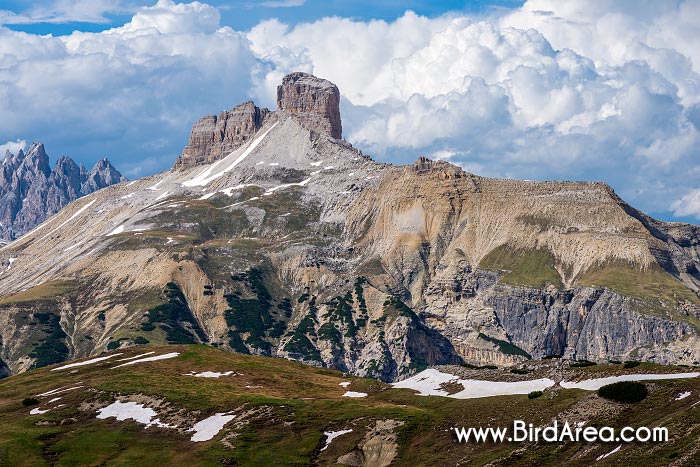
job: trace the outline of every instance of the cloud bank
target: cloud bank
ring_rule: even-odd
[[[268,20],[243,33],[221,25],[218,9],[203,3],[178,4],[168,0],[160,0],[155,6],[140,9],[126,25],[100,33],[81,33],[58,37],[35,36],[0,28],[0,140],[43,139],[50,152],[52,140],[65,152],[75,147],[98,158],[105,152],[132,177],[168,167],[185,143],[190,124],[201,115],[218,112],[250,97],[265,105],[274,106],[274,90],[283,75],[293,70],[309,71],[335,82],[341,90],[345,137],[380,160],[409,163],[420,155],[446,159],[480,175],[535,179],[582,179],[607,181],[631,204],[664,217],[700,217],[700,30],[693,18],[700,17],[700,3],[689,1],[582,1],[529,0],[523,7],[483,18],[449,14],[430,19],[408,12],[393,22],[328,18],[291,27],[279,20]]]

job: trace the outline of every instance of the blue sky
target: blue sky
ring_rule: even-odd
[[[325,17],[336,16],[356,19],[362,21],[377,19],[392,21],[401,16],[407,10],[411,10],[422,16],[433,17],[450,12],[466,14],[485,14],[498,9],[519,7],[525,2],[521,0],[453,0],[431,1],[402,0],[382,1],[360,0],[271,0],[227,1],[213,0],[206,3],[218,8],[221,14],[221,23],[237,30],[247,30],[266,19],[279,18],[292,25],[302,22],[311,22]],[[52,34],[56,35],[69,34],[74,30],[98,32],[127,23],[139,6],[150,6],[154,2],[124,2],[114,7],[116,11],[106,11],[103,15],[105,22],[79,22],[67,20],[55,23],[42,21],[39,17],[30,23],[8,25],[11,29],[38,34]],[[43,2],[20,0],[5,0],[0,3],[0,9],[17,13],[30,12]],[[44,2],[46,6],[55,2]]]
[[[106,156],[130,179],[170,168],[186,143],[191,125],[199,118],[251,99],[264,106],[274,107],[275,87],[287,72],[302,70],[331,80],[340,88],[344,138],[380,161],[409,164],[420,155],[448,160],[478,175],[509,178],[606,181],[629,203],[661,219],[697,222],[700,218],[700,25],[700,2],[693,0],[569,0],[400,2],[271,0],[239,2],[154,0],[148,2],[125,0],[0,0],[0,155],[42,140],[52,158],[67,154],[88,165]]]

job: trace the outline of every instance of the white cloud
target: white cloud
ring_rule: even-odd
[[[19,140],[14,141],[9,141],[4,144],[0,144],[0,158],[4,158],[7,150],[11,153],[16,155],[20,150],[25,150],[27,146],[27,142],[24,140]]]
[[[0,10],[0,24],[64,23],[71,22],[107,23],[106,14],[123,14],[133,11],[134,7],[125,5],[120,0],[55,0],[49,3],[33,2],[33,6],[28,10],[18,13],[7,10]]]
[[[306,0],[271,0],[269,1],[264,1],[259,4],[259,6],[270,8],[284,8],[304,6]]]
[[[700,3],[691,1],[573,0],[530,0],[521,8],[500,11],[497,16],[469,17],[452,14],[426,19],[409,11],[395,21],[363,21],[334,17],[292,27],[278,20],[265,20],[244,34],[221,25],[218,9],[200,2],[182,4],[161,0],[156,5],[139,9],[126,25],[100,33],[77,33],[57,38],[0,30],[0,140],[21,138],[45,140],[49,151],[75,154],[74,148],[98,158],[107,153],[133,177],[168,166],[185,144],[192,120],[255,96],[257,103],[274,107],[276,86],[288,71],[310,71],[339,85],[345,137],[381,160],[406,163],[423,154],[444,158],[483,175],[536,179],[589,179],[606,181],[636,207],[659,214],[695,190],[700,169],[700,29],[694,19],[700,16]],[[268,0],[266,6],[294,6],[302,0]],[[684,203],[671,210],[682,216]]]
[[[700,189],[694,189],[679,199],[672,203],[671,208],[676,216],[693,216],[700,219]]]

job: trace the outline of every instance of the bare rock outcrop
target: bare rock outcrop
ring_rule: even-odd
[[[295,72],[284,77],[282,83],[277,89],[277,104],[278,110],[291,115],[304,126],[309,129],[338,139],[342,139],[342,127],[339,108],[340,94],[337,86],[327,80],[318,78],[312,75],[301,72]]]
[[[101,160],[89,171],[81,164],[77,164],[71,158],[63,156],[58,159],[52,171],[43,143],[33,143],[25,152],[21,150],[16,154],[7,152],[0,168],[0,239],[12,240],[27,232],[60,210],[72,201],[106,187],[127,180],[111,164],[106,158]]]
[[[205,163],[210,163],[224,157],[237,148],[249,141],[253,136],[269,119],[273,118],[273,114],[269,109],[257,107],[251,100],[238,105],[229,111],[223,111],[216,115],[209,115],[202,118],[195,123],[192,129],[188,145],[184,149],[182,155],[176,162],[176,167],[187,167]]]

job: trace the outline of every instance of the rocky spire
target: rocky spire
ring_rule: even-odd
[[[268,109],[258,107],[251,101],[240,104],[228,111],[223,111],[216,115],[208,115],[198,120],[192,128],[188,144],[176,162],[175,167],[188,167],[213,162],[222,158],[251,139],[266,123],[283,115],[290,115],[303,126],[312,131],[338,139],[342,138],[342,129],[339,106],[340,96],[338,89],[333,83],[306,73],[296,72],[284,77],[282,83],[277,90],[277,111],[273,112]]]
[[[282,83],[277,89],[277,110],[293,115],[296,120],[308,129],[331,136],[336,139],[342,138],[342,128],[339,105],[340,101],[340,94],[337,86],[327,80],[318,78],[310,74],[301,72],[294,72],[284,77]]]
[[[0,238],[10,240],[20,236],[33,228],[74,200],[104,187],[126,180],[106,159],[99,161],[89,173],[84,167],[75,163],[71,158],[63,156],[58,159],[52,171],[49,160],[42,143],[34,143],[24,152],[20,150],[17,154],[7,153],[0,167]]]

